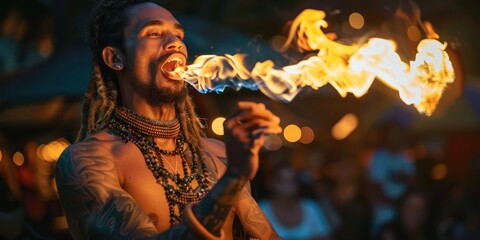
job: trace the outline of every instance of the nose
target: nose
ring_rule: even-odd
[[[170,33],[164,38],[166,38],[164,47],[165,47],[166,50],[174,50],[178,51],[178,50],[182,49],[183,45],[183,43],[180,39],[180,38],[175,35],[171,33]]]

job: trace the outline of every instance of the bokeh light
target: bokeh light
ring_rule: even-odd
[[[21,166],[23,165],[25,160],[24,155],[20,152],[15,152],[13,156],[13,161],[17,166]]]
[[[62,138],[59,138],[59,139],[52,141],[45,145],[46,144],[41,144],[37,149],[37,155],[39,159],[44,161],[51,162],[57,161],[61,154],[70,144],[68,141]]]
[[[283,134],[285,139],[289,142],[297,142],[301,137],[301,130],[298,126],[294,124],[289,124],[291,125],[286,126]]]
[[[264,146],[265,148],[266,149],[270,151],[275,151],[281,148],[283,144],[283,142],[281,138],[277,135],[269,135],[266,139]]]
[[[1,149],[0,150],[0,162],[1,162],[3,157]]]
[[[420,40],[421,39],[421,35],[420,31],[417,26],[413,25],[409,27],[408,27],[407,31],[407,35],[410,40],[415,42]]]
[[[41,41],[39,45],[39,52],[43,57],[47,57],[51,55],[53,53],[54,47],[52,40],[48,38],[46,38]]]
[[[315,136],[314,131],[309,127],[305,126],[301,128],[301,137],[299,141],[304,144],[308,144],[312,142],[313,141]]]
[[[224,134],[224,130],[223,123],[225,122],[226,118],[222,117],[218,117],[211,123],[212,130],[216,135],[223,136]]]
[[[431,175],[434,180],[440,180],[444,179],[447,175],[448,171],[447,165],[443,163],[439,163],[434,166],[431,171]]]
[[[355,29],[359,29],[363,28],[364,24],[365,23],[364,18],[360,13],[355,12],[349,15],[349,23],[351,27]]]
[[[349,136],[357,127],[358,123],[358,119],[356,115],[351,113],[348,113],[343,117],[333,126],[332,131],[332,137],[337,140],[342,140]]]
[[[45,146],[45,144],[42,144],[38,146],[36,153],[37,153],[37,157],[41,160],[45,160],[43,154],[43,149]]]

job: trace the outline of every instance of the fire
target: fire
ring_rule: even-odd
[[[386,85],[398,91],[401,99],[408,105],[413,104],[418,111],[429,116],[433,113],[447,84],[453,82],[455,77],[452,64],[446,51],[446,45],[434,39],[424,39],[418,43],[415,59],[406,64],[396,52],[396,44],[391,40],[376,38],[371,38],[363,44],[351,45],[345,45],[331,39],[331,34],[326,34],[321,30],[329,25],[325,20],[325,12],[318,10],[306,9],[295,18],[290,29],[288,37],[282,49],[285,49],[294,44],[301,52],[316,52],[316,54],[295,64],[278,68],[272,60],[257,62],[251,70],[247,69],[245,62],[246,55],[240,54],[219,56],[215,55],[204,55],[197,57],[193,63],[185,69],[176,69],[177,73],[200,92],[204,93],[213,91],[222,92],[227,86],[235,89],[246,88],[253,90],[259,90],[272,99],[287,102],[291,101],[304,87],[308,86],[316,90],[328,84],[332,85],[343,98],[350,92],[357,97],[363,96],[376,78]]]

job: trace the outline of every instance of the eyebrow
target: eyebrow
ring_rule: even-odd
[[[164,24],[164,22],[160,20],[151,20],[153,21],[149,21],[139,26],[138,31],[136,32],[140,32],[144,29],[150,26],[163,26]],[[176,29],[184,31],[184,27],[179,23],[175,23],[174,25],[175,29]]]

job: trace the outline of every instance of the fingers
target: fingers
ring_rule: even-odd
[[[225,123],[225,128],[233,128],[234,126],[241,125],[247,130],[251,130],[252,131],[259,127],[266,128],[266,132],[273,133],[277,133],[281,131],[281,129],[278,125],[280,122],[280,118],[275,115],[265,107],[265,105],[261,103],[247,102],[239,102],[227,121]]]
[[[258,168],[258,153],[260,149],[264,144],[266,135],[280,133],[282,130],[279,125],[280,119],[265,107],[263,103],[245,102],[239,102],[234,109],[232,113],[224,123],[225,136],[225,140],[227,147],[227,156],[229,160],[228,168],[250,177],[250,180],[254,176]]]
[[[247,102],[239,102],[227,121],[225,121],[224,126],[227,135],[232,137],[246,149],[254,150],[258,150],[264,142],[264,137],[271,134],[279,134],[283,129],[279,126],[280,118],[275,115],[265,107],[265,105],[261,103]]]

